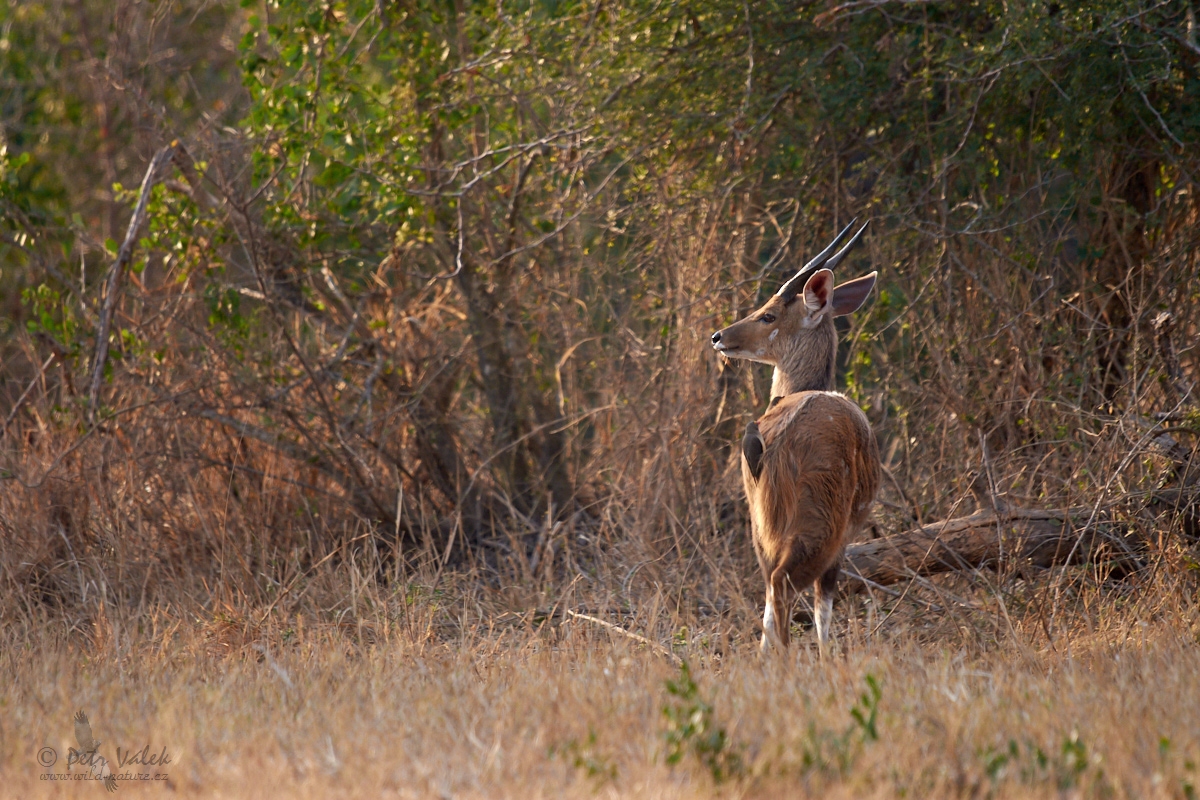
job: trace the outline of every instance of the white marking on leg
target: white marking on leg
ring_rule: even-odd
[[[772,647],[776,645],[775,615],[773,605],[773,592],[772,588],[768,587],[766,598],[766,603],[763,620],[763,637],[761,643],[761,648],[764,653]]]
[[[832,616],[832,611],[833,599],[830,595],[820,598],[816,612],[816,628],[819,650],[823,656],[826,653]]]

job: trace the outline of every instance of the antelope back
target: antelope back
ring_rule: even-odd
[[[821,561],[836,554],[844,544],[844,533],[864,523],[880,481],[878,447],[869,422],[861,410],[844,396],[831,392],[804,392],[783,397],[756,423],[764,445],[757,479],[749,473],[749,465],[743,459],[743,477],[756,537],[769,564],[777,560],[785,548],[801,559]]]

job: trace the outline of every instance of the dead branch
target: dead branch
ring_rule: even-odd
[[[596,617],[566,609],[565,612],[569,617],[593,623],[611,632],[617,633],[651,648],[670,660],[677,666],[682,665],[682,659],[670,650],[661,644],[638,634],[634,633],[614,624],[607,622]]]
[[[1185,377],[1174,342],[1175,317],[1170,311],[1163,311],[1154,318],[1152,325],[1156,347],[1164,369],[1163,384],[1167,389],[1172,403],[1179,404],[1191,395],[1194,388]]]
[[[93,360],[92,374],[89,392],[89,420],[94,420],[99,394],[108,353],[108,338],[122,277],[132,257],[133,248],[145,219],[147,203],[158,172],[174,152],[176,145],[172,143],[158,151],[151,161],[142,182],[137,203],[124,240],[119,249],[116,260],[110,268],[106,281],[104,303],[96,334],[96,348]]]
[[[935,523],[904,532],[848,546],[846,556],[851,572],[870,582],[887,585],[909,580],[915,575],[928,575],[964,569],[993,568],[1015,563],[1024,563],[1042,567],[1086,558],[1101,538],[1095,526],[1089,528],[1083,525],[1092,509],[1072,509],[1065,512],[1017,509],[1000,512],[985,512]],[[862,591],[863,584],[850,584],[849,591]]]
[[[0,436],[7,432],[8,427],[14,420],[42,376],[51,363],[57,356],[52,353],[45,361],[34,376],[27,387],[14,404],[10,413],[0,426]]]

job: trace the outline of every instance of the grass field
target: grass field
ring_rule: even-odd
[[[1016,589],[1004,595],[977,591],[954,611],[935,612],[920,601],[876,606],[870,598],[844,601],[837,607],[839,654],[821,663],[808,632],[784,659],[760,659],[746,610],[705,618],[673,610],[659,597],[619,622],[662,643],[651,646],[579,618],[510,609],[443,576],[440,590],[409,582],[403,595],[342,570],[329,572],[359,586],[355,609],[336,624],[295,615],[280,625],[257,610],[234,608],[203,615],[152,612],[126,619],[103,615],[88,635],[7,625],[0,693],[0,763],[5,797],[99,797],[103,785],[53,782],[43,775],[64,771],[75,711],[85,710],[110,765],[132,752],[167,753],[166,780],[120,780],[118,793],[205,797],[1130,797],[1194,798],[1200,781],[1200,616],[1165,580],[1107,596],[1071,596],[1072,613],[1050,627]],[[58,763],[46,770],[37,761],[45,746],[58,753]],[[971,581],[961,579],[952,591],[971,594]]]
[[[1200,71],[1195,2],[953,3],[877,0],[805,3],[587,1],[414,3],[377,0],[0,0],[0,798],[101,797],[105,768],[121,796],[513,798],[1197,798],[1200,787]],[[759,656],[764,585],[750,539],[739,441],[791,381],[713,350],[712,334],[741,319],[774,326],[755,358],[771,358],[782,322],[754,312],[853,219],[870,230],[837,268],[837,285],[876,273],[870,300],[838,321],[839,350],[801,344],[817,317],[805,316],[794,343],[823,388],[839,387],[870,421],[885,474],[862,536],[896,559],[887,577],[861,570],[834,609],[835,652],[819,660],[803,602],[788,654]],[[837,447],[806,486],[773,488],[805,502],[801,535],[837,482]]]

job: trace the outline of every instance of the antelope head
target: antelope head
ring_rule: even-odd
[[[863,305],[878,277],[876,272],[834,287],[832,271],[857,244],[867,227],[867,223],[839,250],[835,250],[856,223],[855,219],[824,249],[790,279],[761,307],[740,321],[713,334],[711,338],[714,349],[728,357],[771,364],[776,367],[775,387],[771,393],[776,396],[804,390],[829,390],[833,388],[833,371],[836,352],[836,334],[832,321],[834,317],[852,313]]]

